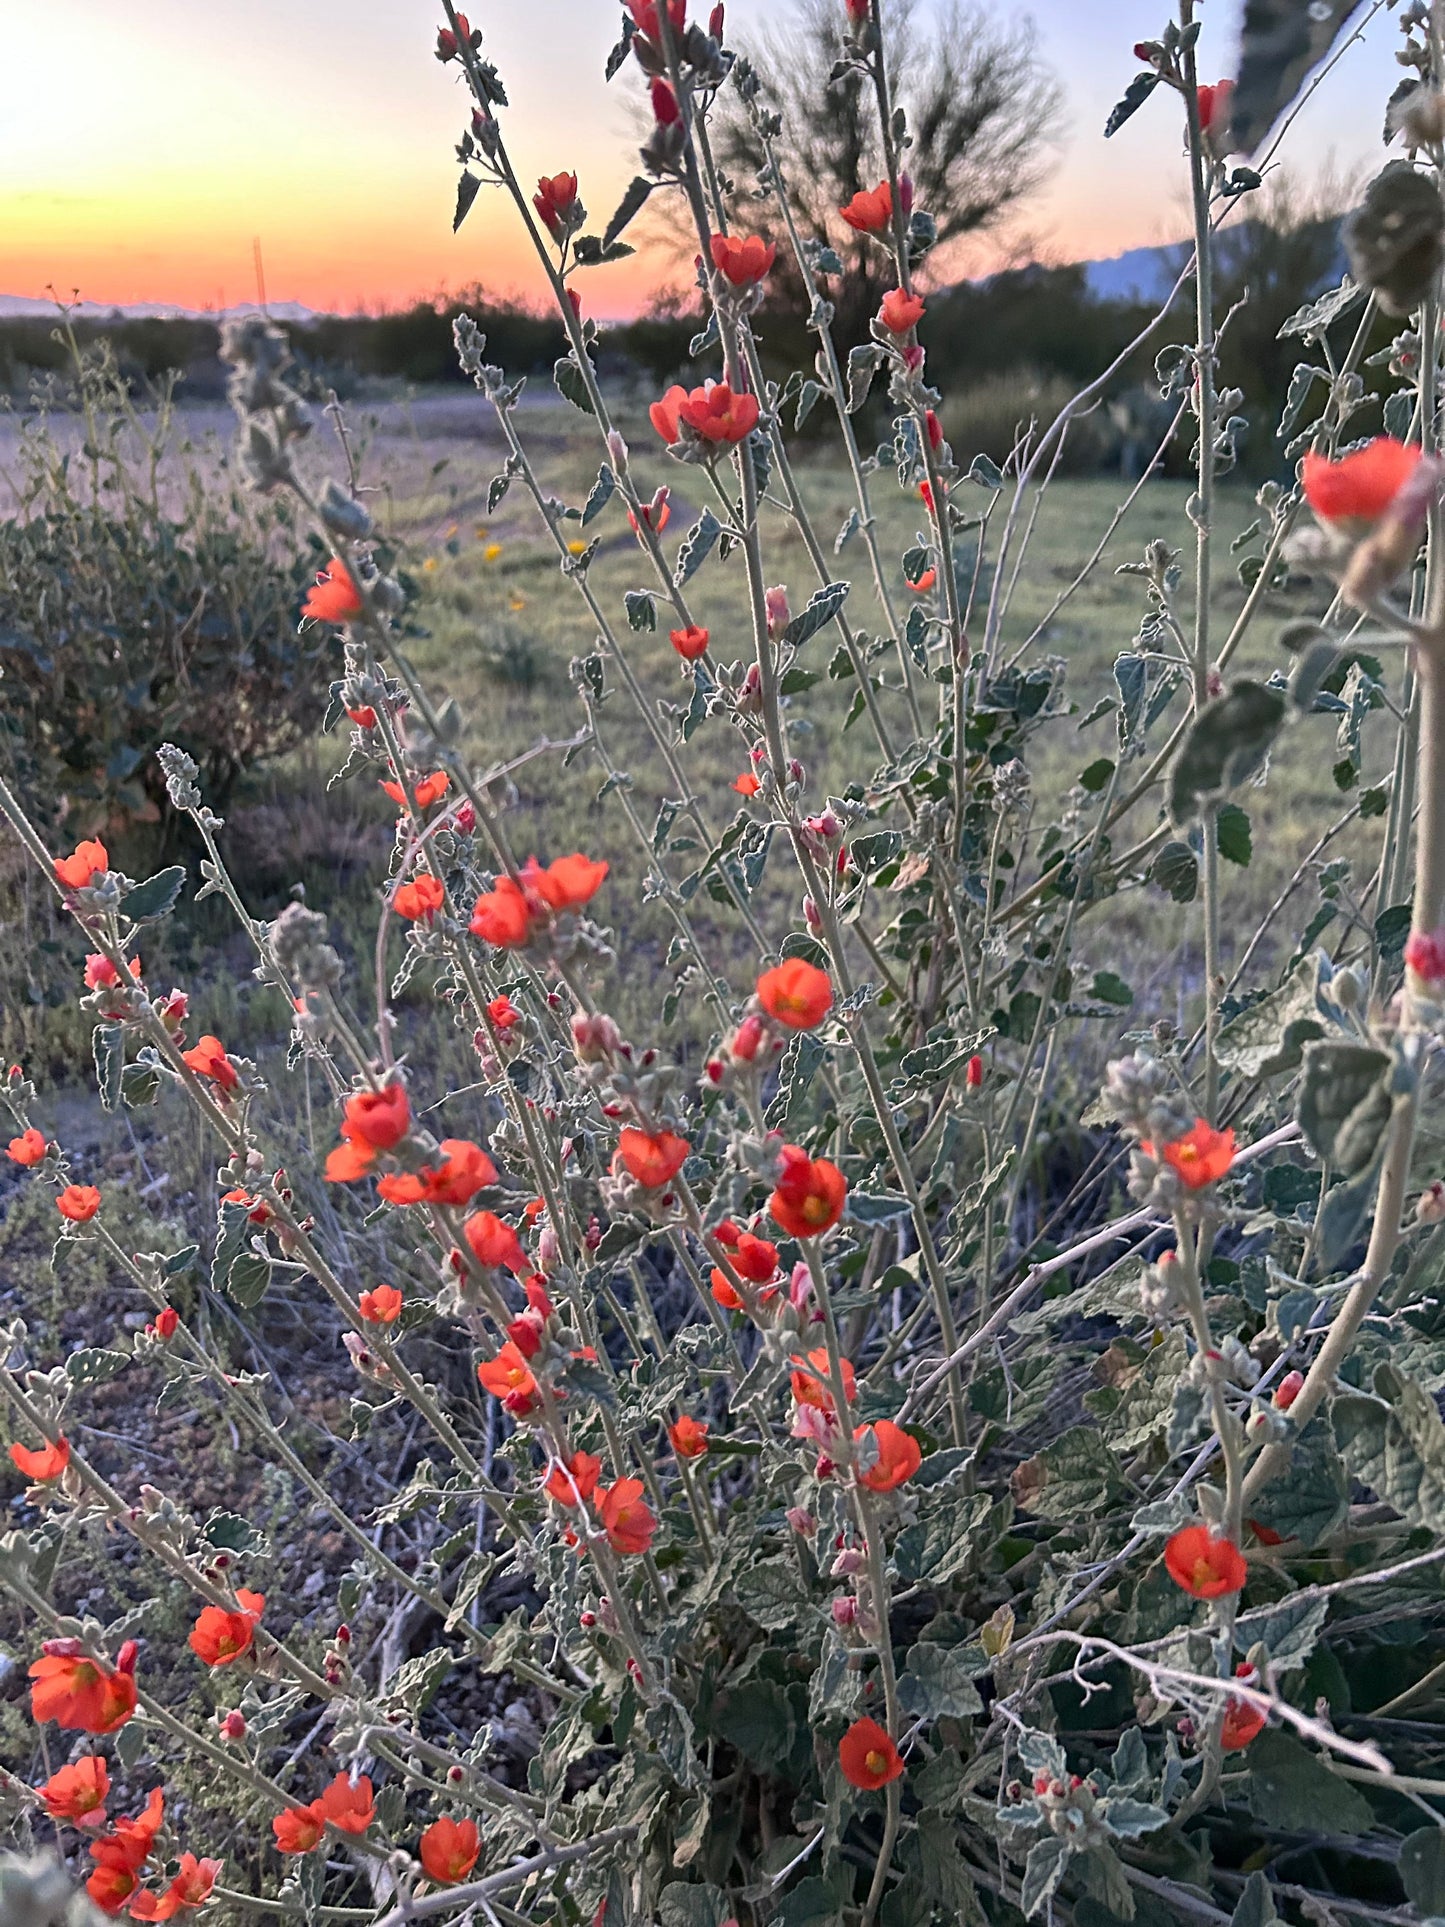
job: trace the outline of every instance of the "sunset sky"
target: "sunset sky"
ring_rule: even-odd
[[[485,193],[458,237],[450,232],[464,104],[455,73],[432,59],[438,0],[147,0],[0,0],[9,74],[0,120],[0,294],[42,296],[48,284],[98,302],[232,303],[253,297],[252,236],[262,238],[269,297],[339,310],[390,303],[479,279],[494,293],[535,294],[537,271],[501,205]],[[1104,116],[1134,70],[1131,43],[1159,30],[1165,0],[993,0],[998,18],[1032,13],[1048,61],[1066,85],[1060,167],[1023,223],[1036,250],[1054,259],[1099,257],[1178,236],[1183,224],[1177,107],[1160,97],[1110,143],[1100,138]],[[633,63],[607,88],[601,70],[620,20],[615,0],[476,0],[470,11],[512,95],[506,135],[523,178],[575,167],[589,208],[605,217],[633,169],[626,98],[641,86]],[[1378,163],[1382,103],[1396,80],[1393,21],[1385,13],[1306,109],[1290,147],[1301,176],[1334,162],[1341,173]],[[593,312],[618,315],[645,305],[657,283],[657,264],[642,259],[597,272],[588,289]],[[1201,71],[1225,71],[1242,0],[1208,0]],[[776,0],[728,0],[729,40],[745,45],[748,28],[776,12]]]

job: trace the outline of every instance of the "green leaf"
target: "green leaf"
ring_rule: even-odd
[[[101,1348],[82,1348],[68,1355],[65,1361],[65,1371],[72,1384],[79,1386],[106,1383],[120,1374],[129,1362],[129,1354]]]
[[[807,1601],[801,1597],[797,1568],[790,1560],[764,1560],[745,1568],[734,1578],[733,1589],[739,1607],[765,1631],[780,1631],[795,1624]]]
[[[1297,1539],[1310,1550],[1338,1527],[1348,1515],[1349,1485],[1346,1470],[1324,1418],[1315,1418],[1292,1444],[1289,1474],[1272,1482],[1251,1504],[1249,1516],[1287,1539]]]
[[[983,1711],[983,1703],[969,1670],[955,1649],[920,1640],[909,1652],[906,1670],[898,1682],[900,1703],[906,1712],[929,1719],[969,1717]]]
[[[1303,1046],[1303,1072],[1295,1111],[1302,1131],[1315,1156],[1334,1165],[1348,1178],[1370,1169],[1391,1113],[1391,1056],[1375,1047],[1322,1039]]]
[[[861,1192],[850,1188],[847,1198],[847,1216],[861,1223],[875,1224],[892,1220],[906,1215],[910,1208],[907,1198],[899,1194]]]
[[[1134,1000],[1132,989],[1114,971],[1096,972],[1092,980],[1089,994],[1092,999],[1123,1008],[1130,1006]]]
[[[656,609],[652,595],[649,591],[633,590],[624,593],[624,604],[630,629],[634,632],[655,631],[657,626]]]
[[[1281,1671],[1303,1666],[1314,1649],[1329,1613],[1329,1599],[1315,1594],[1300,1594],[1263,1609],[1242,1615],[1236,1620],[1235,1644],[1237,1651],[1246,1652],[1261,1644],[1267,1651],[1273,1668]]]
[[[846,371],[847,398],[846,405],[848,414],[856,414],[866,400],[875,375],[884,358],[884,351],[879,344],[865,343],[854,346],[849,352]]]
[[[730,1904],[722,1890],[708,1883],[694,1885],[676,1882],[671,1882],[661,1890],[658,1906],[660,1927],[721,1927],[731,1916]]]
[[[1107,757],[1100,757],[1086,767],[1081,773],[1078,780],[1082,788],[1091,795],[1097,793],[1105,788],[1114,772],[1115,766],[1113,760]]]
[[[645,204],[655,184],[642,175],[633,178],[601,237],[601,246],[604,253],[617,241],[623,231]]]
[[[1032,1846],[1028,1853],[1019,1904],[1026,1917],[1031,1918],[1045,1907],[1058,1887],[1072,1850],[1068,1842],[1048,1834]]]
[[[457,232],[473,204],[482,184],[480,178],[465,169],[459,177],[456,204],[453,221],[453,233]]]
[[[1151,68],[1135,75],[1131,80],[1123,96],[1110,112],[1104,127],[1104,138],[1110,138],[1143,106],[1158,85],[1161,77],[1158,71]]]
[[[816,591],[800,613],[789,622],[782,635],[781,642],[784,646],[799,647],[833,619],[849,594],[851,584],[845,581],[830,583]]]
[[[763,1772],[778,1769],[786,1762],[795,1738],[795,1719],[786,1689],[774,1682],[758,1678],[723,1690],[711,1720],[712,1730]]]
[[[201,1528],[203,1538],[210,1547],[242,1555],[249,1553],[265,1544],[246,1518],[233,1512],[218,1509],[211,1512]]]
[[[1172,840],[1161,847],[1154,859],[1149,872],[1149,882],[1166,891],[1175,902],[1186,903],[1193,901],[1197,895],[1199,868],[1195,853],[1186,842]]]
[[[414,1713],[420,1713],[435,1695],[442,1683],[457,1666],[456,1656],[449,1647],[436,1647],[422,1655],[406,1660],[387,1684],[385,1690],[387,1696],[398,1700]]]
[[[555,362],[553,372],[554,383],[559,393],[572,405],[580,411],[590,415],[596,413],[580,366],[571,355],[564,355]]]
[[[1400,1846],[1398,1865],[1401,1880],[1409,1900],[1425,1916],[1445,1915],[1445,1834],[1437,1825],[1419,1829],[1406,1837]]]
[[[608,465],[604,464],[599,469],[597,479],[589,493],[581,514],[581,526],[587,527],[607,504],[615,490],[616,485],[614,473]]]
[[[260,1303],[269,1287],[272,1269],[270,1260],[253,1251],[243,1250],[232,1260],[226,1275],[225,1286],[228,1295],[242,1308],[251,1309]]]
[[[1023,1510],[1050,1518],[1073,1519],[1090,1516],[1120,1491],[1122,1483],[1115,1458],[1092,1425],[1070,1428],[1032,1460],[1018,1467],[1015,1476],[1015,1496]]]
[[[92,1050],[101,1105],[107,1111],[115,1111],[120,1101],[124,1060],[124,1030],[119,1024],[103,1024],[97,1026],[92,1036]]]
[[[1221,857],[1241,867],[1248,867],[1252,855],[1252,835],[1250,818],[1242,808],[1232,803],[1225,803],[1216,811],[1216,846]]]
[[[678,554],[674,580],[676,587],[684,586],[702,565],[714,548],[722,531],[722,523],[710,508],[705,507],[698,520],[685,536]]]
[[[136,923],[156,920],[168,914],[174,906],[187,877],[184,866],[170,866],[133,887],[122,899],[121,907],[123,914]]]
[[[1272,1927],[1279,1918],[1273,1903],[1272,1893],[1268,1880],[1261,1870],[1252,1872],[1231,1916],[1230,1927]]]
[[[1369,1805],[1353,1786],[1333,1773],[1323,1760],[1282,1729],[1266,1728],[1250,1747],[1243,1792],[1255,1817],[1275,1830],[1319,1835],[1368,1833],[1374,1821]]]
[[[1101,1804],[1100,1814],[1108,1830],[1117,1837],[1131,1839],[1149,1834],[1168,1824],[1170,1816],[1165,1810],[1151,1803],[1124,1796],[1109,1799]]]
[[[1191,724],[1169,777],[1169,812],[1176,827],[1197,820],[1208,802],[1261,770],[1287,711],[1283,694],[1262,684],[1246,680],[1235,684],[1223,697],[1206,705]]]
[[[937,1903],[950,1919],[961,1921],[972,1917],[973,1882],[958,1846],[953,1825],[944,1815],[926,1809],[919,1815],[916,1828],[903,1845],[903,1861],[910,1874],[916,1878],[926,1898]]]
[[[1219,1062],[1247,1079],[1275,1075],[1299,1067],[1304,1044],[1323,1035],[1324,1029],[1316,1002],[1317,965],[1305,959],[1278,989],[1232,1018],[1221,1027],[1218,1045]]]
[[[1378,1497],[1416,1525],[1437,1533],[1445,1529],[1445,1427],[1428,1392],[1387,1364],[1381,1364],[1374,1374],[1374,1397],[1359,1392],[1336,1395],[1331,1412],[1336,1441],[1347,1468]]]

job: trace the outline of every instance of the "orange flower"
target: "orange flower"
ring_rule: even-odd
[[[383,1176],[378,1183],[378,1194],[388,1202],[405,1205],[426,1202],[450,1206],[464,1206],[482,1188],[497,1181],[497,1171],[490,1158],[473,1141],[447,1139],[440,1144],[440,1164],[426,1163],[418,1172]]]
[[[1196,1598],[1208,1600],[1242,1591],[1247,1577],[1246,1563],[1237,1545],[1228,1537],[1214,1535],[1206,1524],[1198,1523],[1181,1529],[1172,1535],[1165,1548],[1165,1566],[1177,1585]]]
[[[329,1153],[326,1161],[324,1173],[327,1182],[347,1183],[357,1181],[369,1173],[375,1160],[375,1153],[368,1147],[343,1142]]]
[[[90,1898],[104,1913],[117,1915],[140,1886],[138,1871],[122,1857],[108,1855],[89,1876],[85,1884]]]
[[[868,1471],[860,1475],[860,1483],[872,1491],[879,1493],[891,1492],[904,1483],[920,1468],[922,1454],[918,1441],[893,1422],[885,1419],[877,1421],[873,1426],[859,1426],[854,1433],[855,1442],[861,1442],[870,1431],[878,1447],[878,1458]]]
[[[1252,1702],[1232,1695],[1227,1701],[1221,1731],[1221,1746],[1224,1751],[1241,1750],[1247,1747],[1263,1729],[1267,1722],[1267,1713]],[[1247,1661],[1241,1661],[1235,1668],[1236,1677],[1244,1680],[1251,1686],[1257,1684],[1257,1670]]]
[[[801,1147],[785,1144],[781,1151],[781,1171],[769,1201],[769,1213],[786,1233],[798,1238],[820,1236],[841,1219],[848,1189],[844,1175],[827,1159],[811,1160]]]
[[[671,630],[669,634],[670,643],[679,656],[688,661],[695,661],[706,652],[709,642],[709,631],[704,627],[693,625],[686,628]]]
[[[504,1034],[521,1021],[521,1014],[511,1002],[509,997],[504,994],[493,999],[488,1005],[488,1015],[494,1027],[500,1032]]]
[[[395,1287],[382,1285],[361,1293],[358,1300],[358,1311],[365,1321],[386,1325],[393,1323],[399,1315],[403,1304],[403,1294]]]
[[[415,806],[418,811],[424,811],[446,794],[450,786],[450,779],[444,771],[436,771],[426,776],[413,779],[411,784]],[[406,807],[408,799],[403,784],[393,780],[382,780],[380,786],[388,797],[400,808]]]
[[[559,238],[576,202],[578,183],[576,173],[560,173],[554,176],[539,178],[537,191],[532,201],[542,221],[554,239]]]
[[[543,869],[534,859],[529,859],[522,872],[523,888],[533,891],[556,912],[579,908],[591,901],[609,872],[609,863],[604,860],[592,860],[579,853],[554,860]]]
[[[647,1552],[657,1529],[657,1520],[643,1498],[644,1487],[640,1479],[620,1479],[603,1493],[600,1509],[602,1523],[611,1548],[619,1553],[634,1555]]]
[[[475,903],[469,926],[472,933],[484,941],[500,948],[519,947],[527,943],[531,934],[531,912],[524,892],[510,876],[499,877],[493,889],[480,895]]]
[[[25,1167],[32,1167],[44,1159],[48,1142],[39,1130],[32,1127],[10,1140],[6,1152],[11,1161]]]
[[[496,1358],[479,1362],[476,1374],[484,1389],[501,1401],[508,1411],[517,1417],[527,1417],[532,1410],[538,1389],[537,1382],[523,1354],[510,1338],[502,1347]]]
[[[746,797],[752,797],[759,793],[761,784],[757,776],[750,771],[745,771],[735,778],[731,787],[740,794]]]
[[[708,1424],[684,1413],[674,1424],[668,1426],[668,1435],[674,1451],[678,1459],[689,1460],[704,1455],[709,1449]]]
[[[1157,1155],[1175,1171],[1189,1190],[1198,1190],[1223,1178],[1231,1168],[1235,1152],[1235,1136],[1233,1130],[1216,1131],[1201,1117],[1183,1137],[1165,1144]],[[1141,1149],[1151,1156],[1156,1155],[1151,1145],[1141,1144]]]
[[[41,1483],[58,1479],[67,1468],[70,1457],[70,1446],[62,1434],[52,1443],[48,1442],[39,1450],[32,1450],[18,1443],[9,1446],[9,1455],[16,1468],[31,1481]]]
[[[466,1879],[476,1864],[481,1849],[477,1826],[470,1818],[459,1821],[444,1816],[432,1823],[419,1838],[419,1853],[422,1864],[429,1878],[443,1886],[456,1884]]]
[[[408,921],[428,919],[441,908],[444,898],[444,889],[440,880],[429,873],[424,873],[412,881],[400,885],[394,893],[392,906],[397,915]]]
[[[861,1718],[849,1727],[839,1744],[839,1763],[845,1779],[857,1789],[874,1791],[901,1777],[907,1771],[897,1746],[884,1728],[871,1718]]]
[[[204,1034],[194,1047],[182,1053],[183,1062],[198,1076],[215,1082],[224,1092],[235,1088],[239,1079],[221,1040],[210,1034]]]
[[[110,958],[101,953],[92,953],[86,957],[84,980],[87,987],[91,989],[114,988],[120,981],[120,973]],[[139,958],[129,960],[129,975],[139,981],[141,974],[141,966]]]
[[[132,1902],[130,1912],[133,1919],[159,1921],[173,1918],[178,1912],[202,1909],[209,1899],[224,1863],[218,1859],[199,1860],[193,1853],[180,1854],[177,1873],[163,1893],[157,1894],[145,1889]]]
[[[346,1101],[340,1135],[354,1146],[372,1152],[391,1149],[407,1135],[411,1122],[405,1086],[394,1080],[378,1089],[353,1092]]]
[[[805,1355],[793,1357],[790,1384],[793,1397],[799,1405],[810,1405],[831,1415],[834,1411],[829,1355],[825,1348],[819,1348]],[[856,1375],[850,1360],[841,1359],[843,1388],[850,1405],[856,1395]]]
[[[860,190],[840,212],[845,223],[858,232],[877,234],[888,228],[892,220],[892,197],[890,184],[885,181],[872,190]]]
[[[659,535],[666,529],[671,518],[670,491],[666,484],[656,490],[650,502],[641,504],[640,513],[641,522],[654,534]],[[634,534],[640,534],[639,517],[630,508],[627,513],[628,522]],[[674,432],[668,440],[676,440],[675,423]]]
[[[925,594],[934,587],[937,579],[937,572],[935,568],[927,568],[917,580],[910,583],[910,588],[919,595]]]
[[[756,986],[757,997],[768,1015],[792,1029],[809,1030],[817,1026],[827,1014],[832,1004],[831,982],[826,972],[800,958],[790,958],[759,976]]]
[[[679,384],[674,384],[649,409],[649,419],[656,432],[670,446],[679,440],[679,408],[688,398],[688,391]]]
[[[602,1465],[601,1458],[578,1450],[562,1465],[554,1465],[544,1483],[545,1493],[559,1503],[570,1508],[591,1498],[597,1487]]]
[[[1235,84],[1231,79],[1212,84],[1202,84],[1197,87],[1198,110],[1201,132],[1211,134],[1217,127],[1221,129],[1227,127],[1232,104]]]
[[[115,1671],[86,1657],[78,1641],[69,1638],[44,1642],[42,1656],[27,1669],[31,1682],[31,1715],[38,1724],[52,1719],[62,1728],[100,1734],[116,1731],[133,1715],[137,1699],[133,1670],[136,1654],[135,1642],[127,1640],[120,1650]]]
[[[669,1183],[681,1168],[691,1149],[688,1141],[668,1131],[649,1134],[629,1125],[619,1134],[618,1157],[629,1174],[646,1189],[658,1189]]]
[[[319,573],[303,604],[303,618],[337,624],[343,623],[362,613],[363,603],[355,582],[344,561],[333,556],[324,570]]]
[[[319,1803],[314,1802],[308,1805],[289,1808],[274,1817],[271,1822],[278,1850],[284,1854],[302,1854],[311,1852],[321,1840],[324,1831],[325,1821],[319,1810]]]
[[[255,1629],[264,1612],[265,1596],[239,1588],[236,1593],[237,1610],[230,1610],[210,1604],[203,1608],[188,1639],[189,1646],[206,1665],[213,1668],[233,1663],[252,1649]]]
[[[106,1761],[99,1755],[89,1754],[72,1764],[62,1766],[37,1790],[50,1817],[83,1826],[98,1826],[104,1824],[104,1809],[109,1790],[109,1777]]]
[[[743,1232],[728,1220],[716,1227],[714,1234],[737,1275],[753,1283],[764,1284],[773,1278],[777,1270],[778,1254],[775,1245],[750,1233]],[[711,1275],[712,1294],[718,1303],[731,1310],[741,1310],[744,1303],[723,1269],[713,1268]]]
[[[363,1835],[372,1823],[375,1812],[372,1783],[368,1777],[362,1775],[353,1783],[345,1772],[340,1772],[314,1804],[323,1818],[340,1831],[353,1835]]]
[[[661,46],[658,0],[626,0],[639,34],[657,48]],[[685,28],[686,0],[667,0],[667,15],[676,45],[680,44]]]
[[[70,1184],[59,1193],[56,1200],[57,1209],[63,1217],[72,1222],[83,1223],[93,1219],[101,1206],[101,1193],[95,1186]]]
[[[738,288],[754,285],[763,279],[770,270],[776,257],[776,246],[757,235],[745,237],[714,235],[710,242],[710,249],[715,267],[729,283]]]
[[[879,312],[879,319],[887,330],[896,335],[906,334],[918,325],[925,313],[925,304],[921,298],[909,295],[899,288],[894,288],[885,294]]]
[[[54,870],[59,881],[68,889],[77,890],[84,888],[97,876],[106,874],[109,869],[109,859],[105,846],[99,840],[86,840],[79,843],[71,856],[54,860]]]
[[[463,1227],[463,1235],[478,1263],[487,1268],[506,1268],[519,1277],[532,1271],[532,1264],[514,1229],[491,1211],[481,1211],[468,1218]]]
[[[1412,476],[1423,452],[1418,445],[1402,443],[1392,437],[1379,437],[1335,461],[1314,451],[1307,452],[1302,462],[1302,479],[1305,496],[1316,517],[1322,522],[1360,529],[1381,520]]]
[[[676,406],[678,419],[692,429],[702,439],[713,444],[734,445],[745,439],[758,424],[760,409],[756,396],[748,393],[735,393],[727,383],[709,380]]]

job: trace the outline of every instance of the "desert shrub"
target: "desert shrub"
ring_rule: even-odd
[[[246,767],[295,743],[310,712],[325,633],[296,624],[297,590],[307,574],[290,509],[282,504],[256,504],[183,439],[167,381],[140,404],[103,341],[85,349],[72,337],[71,384],[56,398],[70,405],[58,419],[48,410],[28,417],[15,443],[14,512],[0,522],[0,659],[4,696],[0,753],[45,820],[92,828],[155,815],[164,788],[156,781],[155,750],[168,738],[190,743],[220,797]]]
[[[1110,390],[1105,367],[999,459],[954,444],[910,289],[929,211],[905,208],[886,5],[848,0],[847,79],[877,104],[882,178],[853,212],[892,279],[867,342],[839,355],[819,250],[794,244],[817,344],[809,366],[770,384],[753,329],[774,246],[729,233],[734,197],[760,191],[774,233],[795,244],[757,77],[682,6],[633,0],[612,72],[642,70],[654,116],[637,183],[609,224],[587,222],[570,174],[518,182],[479,36],[447,0],[436,51],[469,90],[461,211],[484,178],[508,197],[547,271],[565,341],[553,383],[596,442],[562,493],[537,461],[519,379],[460,314],[454,347],[506,450],[484,500],[529,507],[577,611],[576,728],[473,757],[458,703],[417,671],[420,620],[345,437],[325,474],[282,334],[258,317],[226,330],[245,472],[263,499],[290,505],[330,558],[302,606],[339,652],[310,694],[340,784],[397,812],[354,943],[301,897],[262,917],[247,905],[197,742],[156,751],[168,798],[205,854],[132,879],[102,839],[47,836],[17,784],[0,780],[0,814],[74,938],[103,1118],[71,1116],[12,1065],[0,1392],[26,1488],[0,1567],[30,1717],[0,1703],[16,1855],[0,1900],[35,1919],[71,1911],[44,1840],[111,1912],[403,1922],[448,1918],[608,1927],[904,1927],[1438,1920],[1442,1905],[1437,1729],[1445,1445],[1434,1061],[1445,1016],[1445,628],[1440,391],[1442,20],[1415,6],[1391,24],[1421,85],[1394,109],[1418,160],[1391,163],[1346,228],[1356,278],[1284,321],[1299,356],[1276,423],[1291,477],[1231,503],[1221,489],[1246,424],[1217,378],[1216,233],[1260,179],[1247,165],[1343,22],[1325,10],[1249,10],[1237,88],[1199,83],[1191,0],[1139,60],[1111,129],[1167,107],[1184,130],[1194,230],[1191,321],[1161,306],[1116,362],[1157,347],[1157,399],[1189,484],[1133,473],[1070,563],[1029,584],[1061,445]],[[614,422],[572,274],[608,257],[655,183],[692,209],[721,379],[657,396],[646,448]],[[203,1025],[148,961],[190,886],[233,914],[243,955]],[[710,162],[706,121],[720,86],[751,110],[763,179],[728,185]],[[1050,646],[1085,595],[1106,600],[1120,640],[1100,690]],[[596,788],[538,857],[516,804],[583,764]],[[821,411],[848,519],[821,529],[795,437]],[[1377,310],[1401,324],[1379,364],[1388,434],[1353,446]],[[888,402],[892,439],[865,454],[857,426],[870,389]],[[286,1015],[286,1050],[266,1051],[243,987]],[[590,855],[603,810],[624,854]]]

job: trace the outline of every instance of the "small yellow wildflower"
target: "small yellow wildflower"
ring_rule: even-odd
[[[495,542],[488,544],[483,553],[483,561],[489,564],[496,561],[502,553],[502,544]]]
[[[572,556],[579,556],[585,553],[589,545],[585,540],[575,539],[567,543],[568,554]]]

